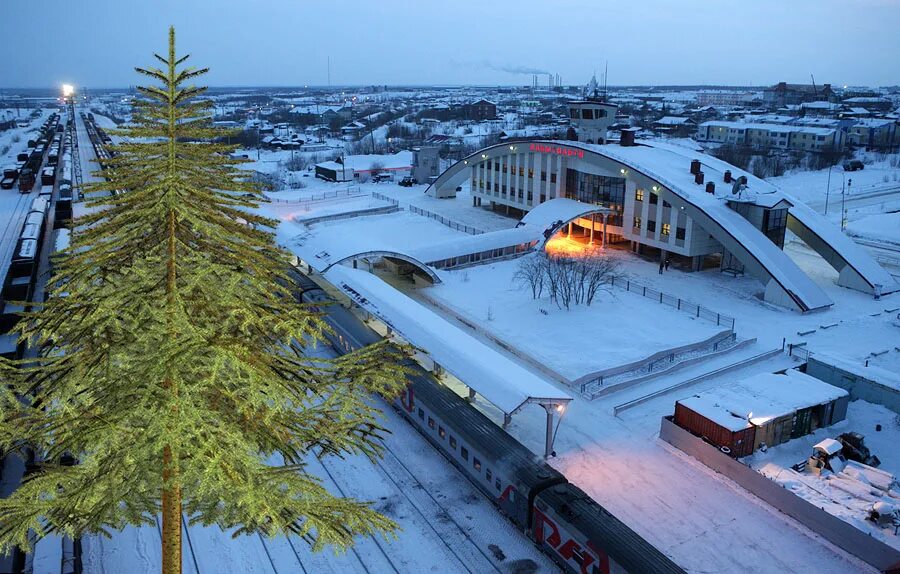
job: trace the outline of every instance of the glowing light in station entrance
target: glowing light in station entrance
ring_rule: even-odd
[[[568,237],[564,226],[563,230],[557,233],[546,242],[544,249],[548,254],[558,256],[566,256],[585,255],[593,253],[600,253],[599,240],[593,245],[589,244],[587,238],[582,238]]]
[[[73,95],[75,90],[73,85],[69,84],[63,84],[62,87],[62,92],[64,97],[69,97]]]

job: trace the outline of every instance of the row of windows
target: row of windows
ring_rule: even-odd
[[[593,119],[600,119],[608,116],[605,109],[582,109],[580,115],[582,119],[590,120]],[[579,109],[575,108],[570,108],[570,119],[579,119]]]
[[[686,235],[686,229],[682,227],[676,227],[676,239],[684,240]],[[671,227],[669,223],[663,223],[660,231],[661,235],[666,236],[670,235],[671,231]],[[647,231],[652,232],[656,231],[656,220],[647,220]],[[633,228],[638,229],[642,229],[642,219],[639,217],[634,217],[633,222]]]
[[[506,165],[499,162],[488,161],[485,169],[515,175],[517,171],[515,167]],[[522,177],[526,176],[526,170],[524,166],[518,166],[518,175]],[[532,168],[527,168],[527,177],[533,179],[536,171]],[[550,179],[551,183],[555,183],[557,179],[556,172],[550,172]],[[547,181],[547,172],[542,170],[540,173],[540,177],[541,181]]]
[[[442,440],[448,439],[449,445],[452,451],[456,452],[457,446],[459,446],[459,453],[462,459],[467,462],[469,461],[469,452],[466,447],[458,443],[456,438],[448,433],[442,426],[436,424],[435,420],[431,416],[427,416],[427,421],[428,427],[432,430],[437,429],[438,435]],[[494,477],[490,468],[486,468],[484,474],[485,478],[489,483],[493,480],[494,487],[497,492],[501,492],[502,483],[500,477]],[[472,458],[472,467],[480,473],[482,470],[482,464],[480,460],[473,455]],[[418,417],[424,422],[426,418],[424,410],[418,407]],[[511,491],[510,497],[513,495]]]

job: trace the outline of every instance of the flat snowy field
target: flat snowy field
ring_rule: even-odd
[[[533,299],[530,288],[513,280],[521,259],[476,266],[442,274],[443,283],[427,289],[427,294],[448,305],[495,336],[534,357],[570,380],[604,369],[643,359],[659,351],[704,340],[724,330],[712,323],[691,316],[633,293],[615,287],[609,292],[600,292],[591,306],[574,306],[569,310],[561,309],[545,294],[538,300]]]
[[[852,524],[857,528],[900,550],[900,537],[891,529],[876,527],[872,521],[864,520],[875,501],[884,500],[896,505],[897,499],[892,499],[864,481],[854,480],[845,474],[816,476],[810,473],[797,473],[790,466],[804,461],[812,454],[814,445],[826,438],[835,438],[841,433],[855,431],[864,435],[866,446],[882,461],[878,469],[900,476],[900,423],[897,414],[880,405],[859,400],[850,402],[846,419],[834,425],[769,449],[765,452],[759,451],[742,460],[791,491],[830,513]],[[875,428],[879,423],[882,429],[879,433]]]

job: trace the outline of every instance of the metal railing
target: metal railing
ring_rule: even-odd
[[[269,196],[272,203],[289,204],[293,205],[300,204],[304,204],[312,202],[343,197],[350,197],[364,195],[357,187],[348,187],[348,189],[332,191],[293,200],[280,199]]]
[[[473,235],[477,235],[485,233],[483,230],[467,225],[459,223],[436,213],[420,208],[413,205],[409,205],[409,211],[412,213],[433,219],[446,226]]]
[[[371,196],[376,199],[389,203],[394,206],[399,206],[399,201],[394,198],[385,195],[377,192],[372,191]]]
[[[614,278],[612,285],[657,301],[662,304],[668,305],[678,310],[709,321],[714,323],[718,326],[725,326],[733,331],[735,327],[735,319],[702,306],[627,279],[619,278]]]

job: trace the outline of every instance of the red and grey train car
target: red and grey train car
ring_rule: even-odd
[[[578,488],[568,483],[564,476],[544,462],[453,391],[440,383],[416,363],[409,361],[407,365],[413,372],[404,393],[392,400],[392,406],[450,461],[516,525],[565,571],[573,574],[668,573],[684,573],[682,569]],[[333,331],[327,338],[337,352],[344,353],[379,341],[381,337],[370,329],[348,310],[335,303],[320,308]],[[292,273],[299,289],[299,299],[304,302],[333,302],[310,278],[296,271]]]

